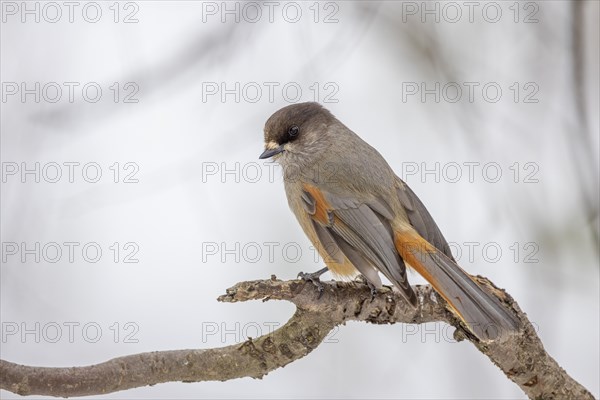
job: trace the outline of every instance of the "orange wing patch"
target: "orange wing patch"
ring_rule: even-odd
[[[308,192],[314,200],[315,206],[315,212],[309,216],[325,227],[335,223],[335,217],[331,218],[331,214],[332,208],[325,198],[323,194],[317,187],[305,183],[303,186],[304,191]],[[339,263],[332,259],[332,258],[320,242],[316,234],[314,235],[308,235],[314,237],[314,245],[330,270],[333,273],[339,277],[354,277],[359,272],[348,259],[344,256],[344,263]],[[339,248],[335,251],[341,251]]]
[[[327,201],[324,197],[323,193],[316,187],[309,184],[304,184],[303,189],[307,192],[314,198],[315,204],[315,213],[311,217],[325,226],[330,225],[329,214],[331,207]]]

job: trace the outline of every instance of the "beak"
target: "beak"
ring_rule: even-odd
[[[281,145],[273,149],[266,149],[259,157],[259,159],[264,159],[272,157],[284,151],[284,145]]]

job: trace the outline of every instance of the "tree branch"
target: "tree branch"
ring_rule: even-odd
[[[252,300],[285,300],[296,304],[297,311],[286,324],[272,333],[239,344],[215,349],[162,351],[137,354],[116,358],[103,363],[90,366],[67,368],[52,368],[25,366],[0,360],[0,388],[22,395],[43,395],[67,397],[102,394],[173,381],[191,382],[208,381],[223,381],[244,377],[261,378],[271,371],[305,356],[318,346],[333,328],[348,321],[364,321],[376,324],[445,322],[457,328],[454,334],[456,340],[468,339],[531,398],[564,398],[593,399],[591,393],[569,376],[546,352],[532,325],[511,297],[484,278],[477,277],[478,282],[486,287],[514,310],[523,323],[522,331],[503,342],[480,342],[446,309],[444,300],[428,285],[414,287],[419,303],[416,310],[404,302],[400,295],[385,287],[373,298],[367,286],[359,282],[322,282],[325,289],[320,299],[314,286],[303,281],[279,281],[274,276],[270,279],[238,283],[217,299],[222,302],[234,302]]]

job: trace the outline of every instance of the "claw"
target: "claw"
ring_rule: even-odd
[[[372,302],[375,298],[377,294],[377,287],[370,282],[364,275],[361,274],[357,276],[356,280],[366,284],[369,287],[371,295],[371,300]]]
[[[317,289],[319,293],[318,298],[319,299],[321,298],[324,291],[324,287],[319,278],[320,276],[328,270],[327,267],[313,273],[309,273],[299,272],[298,277],[307,282],[311,282]]]
[[[368,284],[369,288],[370,286],[371,296],[371,303],[374,300],[377,294],[377,288],[373,285],[369,283]]]

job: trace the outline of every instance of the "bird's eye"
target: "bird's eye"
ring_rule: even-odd
[[[298,126],[293,126],[288,129],[288,135],[293,138],[297,136],[299,132],[299,130]]]

